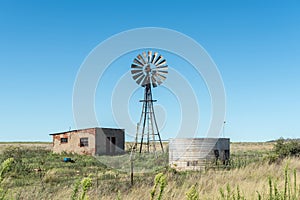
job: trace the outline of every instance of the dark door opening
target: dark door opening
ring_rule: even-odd
[[[116,137],[107,137],[106,140],[106,153],[109,154],[115,154],[116,149],[115,145],[116,147]]]
[[[115,137],[111,137],[111,153],[113,153],[114,155],[115,151],[116,139]]]

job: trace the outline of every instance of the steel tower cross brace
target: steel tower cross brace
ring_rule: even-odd
[[[138,147],[139,138],[140,140],[139,152],[141,153],[143,148],[144,143],[146,144],[147,148],[147,152],[151,152],[149,151],[153,150],[153,152],[156,152],[156,146],[155,146],[157,141],[159,142],[162,152],[164,152],[164,151],[159,131],[155,115],[153,106],[153,102],[157,101],[152,99],[151,85],[147,84],[145,87],[144,100],[140,100],[140,102],[143,102],[142,111],[142,113],[140,119],[139,125],[142,125],[142,131],[139,135],[138,130],[140,129],[137,129],[136,142],[135,146]],[[156,136],[158,137],[157,139],[156,141]],[[152,144],[152,150],[151,148],[150,150],[151,146]],[[146,139],[146,141],[143,140]],[[140,139],[139,137],[140,134]]]

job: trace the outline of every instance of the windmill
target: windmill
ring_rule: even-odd
[[[144,87],[144,99],[139,101],[143,103],[141,116],[137,128],[134,149],[139,149],[140,154],[143,149],[143,145],[146,145],[146,152],[156,152],[156,143],[159,142],[162,153],[164,151],[158,127],[154,111],[153,102],[157,101],[152,99],[152,89],[162,84],[165,80],[168,73],[168,66],[166,60],[159,53],[155,52],[152,55],[152,51],[148,51],[138,55],[133,61],[131,68],[132,77],[136,82],[140,86]]]

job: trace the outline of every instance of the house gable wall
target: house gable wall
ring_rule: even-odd
[[[64,152],[82,154],[91,155],[95,155],[95,129],[83,129],[85,130],[81,130],[66,132],[67,133],[57,134],[53,135],[53,152],[56,153],[60,153]],[[80,143],[80,138],[88,138],[88,146],[81,146]],[[68,142],[66,143],[61,143],[61,138],[68,138]]]
[[[89,129],[76,130],[62,133],[52,134],[53,138],[53,153],[60,153],[64,152],[81,154],[90,155],[112,155],[124,153],[125,139],[124,129],[97,128],[91,128]],[[88,146],[84,146],[80,145],[80,138],[88,138]],[[62,141],[61,140],[62,138],[68,138]]]

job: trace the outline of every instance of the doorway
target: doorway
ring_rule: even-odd
[[[115,154],[116,148],[116,137],[107,137],[106,140],[106,153],[109,154]]]

